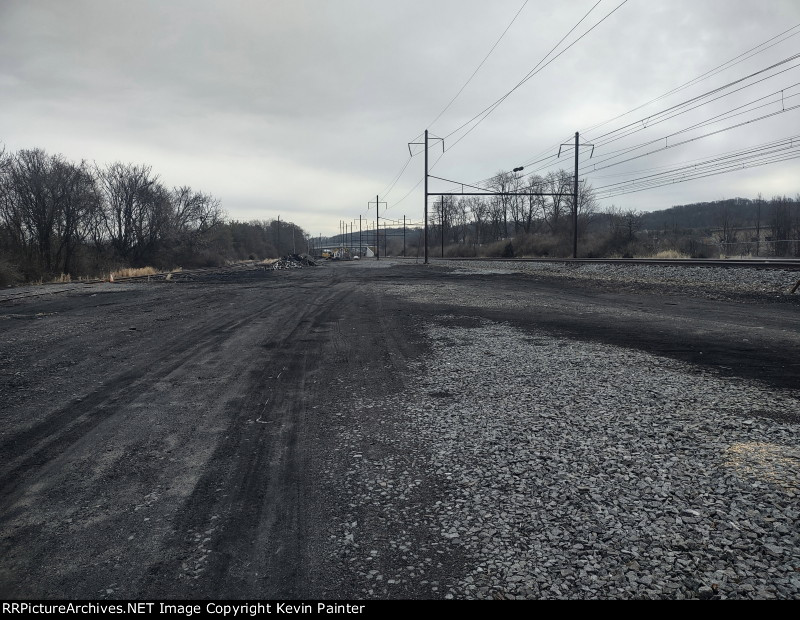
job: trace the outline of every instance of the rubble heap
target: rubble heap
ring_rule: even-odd
[[[272,268],[273,270],[284,269],[294,269],[308,267],[318,266],[318,262],[310,256],[306,254],[289,254],[273,263]]]

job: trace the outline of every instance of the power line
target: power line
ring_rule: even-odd
[[[713,120],[754,104],[774,96],[780,95],[782,102],[797,95],[784,96],[786,91],[799,86],[800,82],[790,85],[763,96],[750,101],[704,121],[697,125],[692,126],[682,131],[686,131],[704,124],[710,124]],[[633,130],[626,134],[608,140],[596,145],[600,148],[609,144],[630,136],[661,123],[703,106],[711,102],[706,102],[699,105],[677,113],[659,120],[640,129]],[[752,111],[780,101],[773,101],[755,107],[747,111]],[[612,154],[617,152],[626,150],[626,147],[617,151],[611,151],[606,154]],[[727,94],[712,100],[715,101],[728,95]]]
[[[588,165],[594,165],[612,160],[623,155],[649,145],[657,143],[668,138],[731,118],[752,112],[759,109],[780,103],[785,107],[785,101],[791,99],[800,95],[796,94],[788,96],[784,96],[784,91],[800,84],[800,82],[785,89],[779,90],[741,105],[719,114],[662,137],[651,140],[604,154],[605,158]],[[777,95],[781,95],[780,99],[775,101],[771,101],[734,114],[738,110],[751,106],[755,103]]]
[[[623,126],[617,129],[595,137],[593,140],[597,141],[629,128],[640,125],[647,125],[649,121],[660,116],[684,107],[727,89],[737,84],[741,83],[761,74],[792,61],[800,58],[800,52],[784,59],[770,66],[760,70],[694,97],[669,107],[661,111]],[[761,79],[745,87],[731,91],[731,94],[775,76],[800,66],[799,64]],[[709,103],[721,98],[719,97],[704,103]],[[606,141],[597,145],[607,144],[610,140]]]
[[[385,210],[395,207],[404,201],[424,180],[424,175],[402,198],[390,206],[387,206]],[[429,172],[439,161],[444,153],[441,153],[438,157],[433,164],[429,168]]]
[[[601,175],[591,174],[591,179],[606,179],[623,177],[672,168],[675,164],[668,164],[657,166],[631,171]],[[792,136],[791,137],[765,143],[749,149],[738,149],[721,153],[717,156],[733,155],[751,151],[755,149],[768,148],[781,144],[788,140],[791,141],[797,141],[800,145],[800,135]],[[701,163],[707,159],[707,156],[685,161],[685,164]]]
[[[598,0],[589,10],[570,30],[528,73],[525,77],[521,80],[510,90],[499,99],[445,136],[445,138],[448,138],[476,120],[480,118],[477,123],[454,143],[449,148],[451,149],[472,131],[507,98],[520,87],[572,47],[609,17],[612,14],[629,0],[625,0],[593,26],[555,56],[545,63],[545,61],[563,42],[589,15],[598,6],[602,0]]]
[[[732,164],[721,169],[714,170],[701,174],[691,175],[687,175],[669,180],[663,180],[650,184],[610,193],[602,196],[598,196],[598,199],[607,199],[626,194],[638,192],[665,186],[732,172],[795,159],[800,158],[800,146],[799,148],[784,156],[773,157],[762,161],[753,162],[744,165]]]
[[[588,133],[603,126],[673,94],[711,77],[762,52],[767,50],[800,33],[796,32],[788,37],[752,54],[750,53],[791,31],[800,28],[800,23],[771,38],[706,72],[658,96],[623,113],[584,130],[580,133]],[[747,54],[751,55],[743,59]]]
[[[379,196],[385,199],[391,192],[402,175],[405,171],[412,160],[413,159],[413,155],[408,158],[398,174],[394,178],[388,187],[384,189],[384,191],[380,192]]]
[[[428,127],[432,127],[436,122],[450,107],[460,95],[477,73],[489,57],[511,27],[527,4],[529,0],[525,0],[522,5],[506,28],[477,67],[456,94],[444,108],[439,113],[432,122],[428,124]]]
[[[784,35],[800,28],[800,23],[770,38],[705,72],[678,86],[654,98],[623,113],[580,131],[582,135],[597,129],[649,105],[716,75],[769,49],[799,34],[800,32],[796,32],[784,37]],[[530,157],[539,158],[546,153],[557,148],[559,144],[555,144]],[[544,161],[540,159],[537,161],[523,162],[522,166],[526,167]],[[491,176],[475,183],[485,183],[495,177]],[[549,166],[543,166],[533,172],[537,172]]]
[[[613,156],[592,164],[592,172],[601,170],[672,148],[686,144],[727,131],[769,118],[795,109],[800,108],[800,104],[793,106],[733,125],[705,134],[660,148],[617,162],[606,165],[598,168],[597,165],[624,155],[625,153]],[[697,128],[703,124],[697,126],[685,129],[652,141],[631,148],[627,153],[647,145],[653,144],[690,130]],[[588,166],[582,170],[588,173]]]
[[[743,149],[733,152],[723,153],[713,157],[700,160],[691,160],[678,166],[672,165],[666,170],[628,180],[595,187],[595,191],[602,193],[617,191],[622,186],[634,186],[659,180],[679,174],[684,175],[686,170],[694,173],[721,166],[727,166],[753,159],[762,158],[778,154],[785,155],[785,151],[795,152],[800,148],[800,136],[791,136],[791,137],[747,149]],[[641,172],[631,173],[638,174]]]

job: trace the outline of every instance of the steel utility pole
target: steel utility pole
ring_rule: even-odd
[[[424,213],[424,264],[428,264],[428,184],[428,130],[426,129],[424,133],[424,198],[425,202]]]
[[[403,256],[405,259],[406,253],[406,217],[404,214],[403,219]]]
[[[578,225],[578,178],[579,156],[579,132],[575,132],[575,158],[574,181],[574,187],[573,198],[574,202],[573,215],[573,258],[577,258]]]
[[[579,152],[580,146],[592,146],[592,152],[589,157],[593,156],[594,144],[579,144],[579,132],[576,132],[574,142],[575,156],[573,186],[573,258],[577,258],[578,225],[579,189],[578,177],[579,171]],[[562,143],[559,149],[558,157],[560,157],[562,147],[571,145],[568,143]]]
[[[444,235],[444,206],[445,198],[446,197],[442,196],[440,212],[441,236],[441,257],[444,258],[444,244],[445,240]]]
[[[361,215],[359,215],[359,258],[361,254],[363,246],[362,236],[362,232]]]
[[[379,227],[380,218],[379,215],[379,195],[376,195],[376,226]],[[379,245],[379,236],[378,238],[378,243],[376,243],[376,260],[379,260],[380,256]]]
[[[414,142],[408,143],[409,153],[411,156],[411,145],[424,145],[424,235],[424,244],[425,248],[424,255],[424,264],[428,264],[428,199],[429,195],[428,190],[428,176],[429,178],[428,155],[429,132],[426,128],[424,132],[424,142],[420,143]],[[444,138],[433,137],[442,142],[443,154],[444,152]]]
[[[379,260],[380,256],[379,241],[380,243],[379,230],[380,219],[379,216],[379,206],[381,202],[378,195],[376,195],[376,231],[375,235],[376,255],[376,260]],[[370,200],[368,203],[368,209],[372,203]],[[382,203],[388,206],[388,203],[384,202]]]

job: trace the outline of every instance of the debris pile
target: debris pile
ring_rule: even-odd
[[[272,270],[285,269],[294,269],[308,267],[318,266],[318,262],[310,256],[306,254],[290,254],[276,261],[272,266]]]

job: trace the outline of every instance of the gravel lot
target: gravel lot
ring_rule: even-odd
[[[704,283],[668,282],[660,267],[646,266],[640,282],[629,265],[590,279],[583,267],[525,274],[485,264],[429,265],[385,259],[292,270],[237,269],[192,273],[190,282],[55,285],[0,297],[0,476],[0,598],[370,599],[393,598],[799,598],[800,589],[799,525],[800,295],[787,295],[776,271],[703,269]]]
[[[442,315],[423,326],[430,353],[407,368],[407,389],[397,394],[357,398],[351,407],[372,426],[343,425],[338,438],[347,454],[346,510],[331,538],[338,556],[360,584],[363,597],[404,597],[421,586],[433,598],[510,598],[790,599],[800,597],[800,450],[797,446],[800,393],[626,347],[562,337],[546,330],[526,329],[484,317],[487,309],[523,309],[527,298],[483,287],[466,296],[460,283],[411,283],[382,288],[381,293],[409,303],[462,308],[460,315]],[[769,298],[799,273],[695,268],[675,284],[704,297],[726,290]],[[636,285],[668,282],[677,268],[506,264],[514,269],[540,269],[550,275]],[[508,273],[501,264],[472,263],[455,268],[459,274]],[[371,449],[391,443],[392,451]]]
[[[391,399],[359,399],[357,410],[386,413],[387,436],[397,436],[392,426],[404,426],[407,443],[399,449],[406,455],[370,460],[356,448],[364,441],[357,429],[343,431],[341,440],[352,447],[348,487],[351,507],[373,504],[384,515],[386,526],[403,523],[387,547],[398,555],[392,571],[385,575],[371,566],[387,541],[360,539],[356,511],[346,517],[338,542],[351,570],[359,571],[372,585],[363,591],[364,596],[398,596],[412,579],[428,583],[431,596],[493,598],[795,598],[800,594],[798,508],[800,465],[796,424],[780,422],[780,412],[800,410],[797,394],[764,389],[757,384],[725,380],[683,364],[612,346],[576,342],[543,334],[537,336],[477,318],[471,327],[450,326],[446,317],[427,326],[435,357],[412,371],[421,378],[414,388]],[[439,576],[439,555],[463,555],[467,571],[457,580]],[[419,512],[418,497],[426,486],[440,494],[429,512]],[[411,546],[422,530],[429,532],[427,545]]]
[[[752,293],[785,295],[800,278],[800,271],[794,270],[774,269],[701,267],[696,266],[595,264],[591,263],[578,264],[535,262],[494,261],[490,262],[470,261],[451,263],[459,271],[465,273],[499,273],[518,272],[597,283],[612,283],[624,285],[634,285],[636,290],[654,287],[686,289],[696,294],[713,297],[733,293]]]

